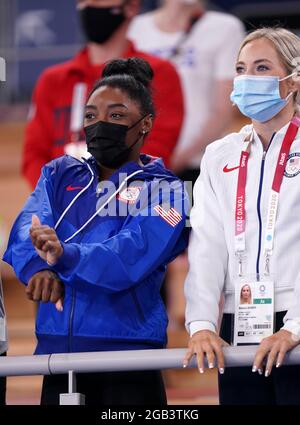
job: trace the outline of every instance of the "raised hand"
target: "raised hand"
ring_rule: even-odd
[[[63,253],[63,249],[61,244],[54,229],[46,225],[41,224],[39,219],[36,215],[32,215],[32,225],[30,229],[30,234],[31,240],[36,250],[40,257],[44,260],[50,265],[55,265],[62,253]]]

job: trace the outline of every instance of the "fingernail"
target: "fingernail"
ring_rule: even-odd
[[[264,374],[263,373],[262,369],[258,369],[259,376],[260,375]]]
[[[209,363],[209,369],[210,369],[214,368],[214,364],[213,363]]]
[[[182,367],[185,368],[187,367],[187,363],[183,363]]]
[[[256,372],[257,371],[257,367],[255,366],[253,366],[252,371],[252,372]]]
[[[220,374],[224,374],[224,368],[219,368],[219,372]]]
[[[265,377],[268,377],[269,375],[269,371],[267,369],[265,372]]]
[[[279,363],[277,363],[276,366],[276,368],[279,368],[281,364]]]
[[[204,372],[203,368],[199,368],[199,371],[202,375]]]

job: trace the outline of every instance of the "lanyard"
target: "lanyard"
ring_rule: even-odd
[[[177,56],[181,53],[181,48],[184,43],[189,37],[194,26],[197,22],[203,15],[205,13],[201,12],[198,12],[190,18],[188,25],[183,34],[176,45],[172,50],[169,56],[168,55],[168,59],[171,59]]]
[[[271,192],[269,197],[268,210],[264,243],[264,253],[266,261],[266,274],[269,274],[269,264],[270,258],[273,252],[274,240],[275,224],[279,200],[279,195],[285,169],[290,149],[292,144],[296,137],[300,123],[299,118],[295,117],[291,120],[283,141],[278,158],[273,180]],[[246,232],[246,217],[245,202],[246,198],[245,194],[246,190],[246,185],[248,161],[250,153],[250,142],[246,149],[241,152],[237,187],[235,217],[235,252],[238,257],[239,265],[239,276],[242,276],[242,257],[246,249],[245,230]]]

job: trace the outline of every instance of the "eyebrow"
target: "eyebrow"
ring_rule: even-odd
[[[90,109],[97,110],[97,107],[94,105],[87,105],[86,104],[85,109]]]
[[[121,103],[114,103],[116,104],[112,104],[108,105],[108,108],[113,109],[111,108],[122,107],[127,109],[129,108],[125,105]],[[85,109],[90,109],[97,110],[97,107],[94,105],[87,105],[86,104]]]
[[[267,62],[272,63],[270,60],[266,59],[259,59],[255,61],[254,60],[254,64],[257,64],[263,62]],[[246,64],[242,61],[238,61],[236,64],[237,65],[242,64]]]
[[[122,107],[127,109],[129,108],[125,105],[121,103],[117,103],[109,105],[108,104],[108,108]]]

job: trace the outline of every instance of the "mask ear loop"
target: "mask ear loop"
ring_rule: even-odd
[[[292,76],[297,75],[297,71],[294,71],[294,72],[288,75],[287,76],[277,80],[279,81],[280,82],[292,77]]]
[[[294,72],[288,75],[287,76],[277,80],[280,82],[283,81],[292,77],[295,75],[297,75],[297,71],[294,71]],[[286,96],[285,101],[288,102],[293,95],[294,93],[292,92],[290,93]]]

